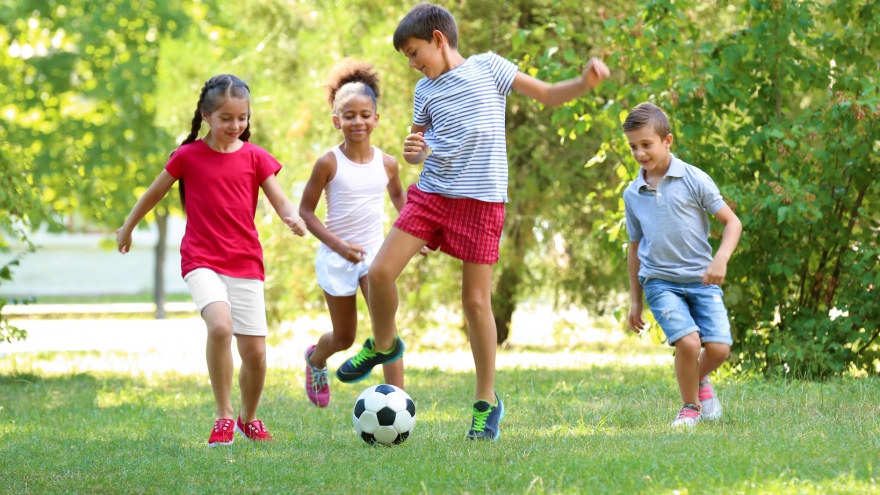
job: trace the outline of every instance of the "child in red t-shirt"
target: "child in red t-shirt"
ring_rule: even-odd
[[[274,177],[282,167],[267,151],[249,142],[250,95],[248,85],[233,75],[218,75],[207,81],[201,92],[189,134],[169,160],[165,168],[138,201],[124,224],[117,232],[118,250],[124,254],[130,250],[132,231],[139,222],[166,194],[175,181],[179,181],[181,199],[187,215],[187,225],[181,246],[182,274],[207,326],[207,364],[216,403],[216,419],[208,442],[210,447],[232,444],[236,430],[250,440],[272,440],[271,436],[256,414],[266,375],[266,351],[265,338],[268,333],[263,292],[264,272],[262,250],[254,220],[259,189],[263,190],[278,214],[294,233],[303,236],[306,226]],[[231,399],[233,368],[231,341],[234,334],[242,361],[239,379],[242,397],[237,422]],[[202,120],[208,123],[210,131],[203,139],[197,140]]]

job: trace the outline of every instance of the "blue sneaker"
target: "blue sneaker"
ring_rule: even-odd
[[[498,439],[500,435],[500,422],[502,421],[505,411],[503,403],[496,393],[495,394],[497,405],[492,405],[487,402],[482,400],[473,404],[473,415],[472,426],[466,437],[471,440],[484,440],[493,441]]]
[[[403,355],[405,348],[403,341],[397,336],[394,346],[390,351],[384,352],[379,352],[374,350],[374,338],[371,337],[366,340],[363,347],[358,354],[344,362],[337,370],[336,375],[341,382],[348,383],[358,382],[367,378],[375,366],[390,363],[400,359]]]

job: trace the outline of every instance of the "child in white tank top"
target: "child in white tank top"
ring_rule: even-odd
[[[305,391],[310,400],[319,407],[326,407],[331,399],[326,361],[332,354],[350,348],[356,336],[357,326],[356,294],[358,286],[366,298],[368,290],[366,274],[384,238],[383,211],[385,189],[398,212],[405,205],[406,193],[399,178],[397,160],[370,145],[370,134],[378,124],[377,101],[379,94],[378,76],[367,63],[345,60],[332,71],[328,86],[328,101],[333,108],[333,125],[343,133],[344,141],[319,158],[304,189],[299,211],[310,232],[322,242],[316,257],[316,268],[319,285],[323,288],[333,328],[305,351],[306,369]],[[403,364],[401,360],[384,365],[385,382],[403,388]],[[324,223],[314,214],[323,189],[326,193],[327,215]]]

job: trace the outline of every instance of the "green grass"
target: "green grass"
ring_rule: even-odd
[[[33,298],[32,304],[98,304],[121,303],[137,303],[141,302],[150,303],[154,301],[153,294],[150,292],[135,294],[109,294],[93,295],[71,296],[41,296]],[[166,302],[192,302],[191,296],[187,293],[170,293],[166,295]]]
[[[671,367],[588,367],[581,369],[506,369],[498,371],[497,384],[507,407],[499,442],[474,444],[463,439],[470,420],[473,374],[409,369],[406,388],[417,403],[417,427],[408,441],[394,448],[370,447],[354,434],[350,410],[359,391],[379,381],[377,377],[352,387],[333,382],[333,401],[328,409],[317,410],[304,398],[301,370],[270,369],[260,414],[278,441],[270,444],[250,444],[238,437],[232,447],[209,449],[206,445],[214,406],[206,375],[91,373],[53,375],[40,372],[20,357],[12,364],[10,358],[0,358],[0,411],[0,492],[21,494],[74,493],[646,493],[782,493],[786,494],[879,493],[873,469],[880,464],[879,380],[849,378],[820,383],[723,377],[715,382],[725,407],[723,420],[683,431],[667,427],[679,403]]]

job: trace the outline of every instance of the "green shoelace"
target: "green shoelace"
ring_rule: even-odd
[[[376,356],[377,352],[364,346],[357,355],[352,358],[351,361],[354,366],[360,366],[363,362]]]
[[[491,412],[491,407],[483,412],[477,411],[475,407],[473,410],[474,422],[474,431],[483,431],[490,412]]]

